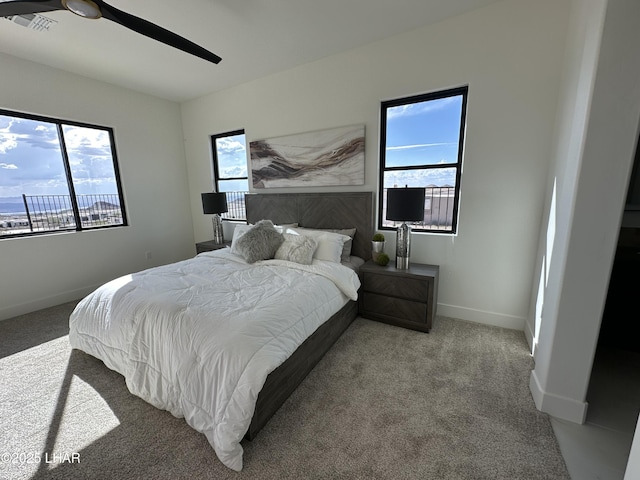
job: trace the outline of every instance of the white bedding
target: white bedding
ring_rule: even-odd
[[[240,443],[252,419],[257,397],[268,374],[288,358],[302,342],[350,299],[355,300],[360,283],[354,271],[339,264],[317,260],[307,266],[279,260],[269,260],[250,264],[225,249],[201,254],[192,259],[122,277],[105,284],[80,302],[70,317],[70,345],[99,358],[110,368],[122,374],[130,391],[157,407],[184,418],[189,425],[206,436],[221,461],[227,466],[238,471],[242,469],[242,448]]]

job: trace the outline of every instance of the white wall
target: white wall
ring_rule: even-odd
[[[114,128],[117,153],[130,226],[105,230],[0,240],[0,320],[81,297],[100,284],[119,275],[156,265],[182,259],[195,253],[184,154],[179,104],[115,87],[5,55],[0,53],[0,108],[107,126]],[[144,258],[147,251],[151,251],[151,261]]]
[[[555,219],[555,234],[547,236],[549,243],[541,245],[541,252],[551,252],[546,289],[542,289],[543,298],[536,352],[536,367],[532,373],[530,385],[538,408],[557,417],[582,423],[586,414],[586,397],[624,204],[625,196],[636,145],[640,115],[640,61],[634,47],[640,44],[640,3],[634,0],[574,0],[572,31],[578,41],[569,43],[573,48],[569,55],[568,83],[565,92],[569,99],[566,103],[552,175],[557,187],[556,205],[549,218]],[[576,92],[573,96],[568,93],[572,88]]]
[[[624,480],[637,480],[640,476],[640,417],[636,427],[636,434],[634,436],[625,473]]]
[[[412,241],[412,261],[441,265],[438,314],[522,329],[528,312],[539,226],[542,212],[562,60],[562,48],[569,9],[567,1],[547,0],[509,0],[433,25],[185,103],[182,108],[195,237],[198,242],[211,237],[210,220],[201,214],[199,194],[211,189],[211,165],[208,135],[245,127],[248,141],[344,125],[366,124],[365,184],[350,190],[377,191],[379,113],[380,101],[469,83],[468,115],[458,236],[414,234]],[[387,232],[387,252],[395,253],[395,234]],[[267,192],[296,190],[271,189]]]

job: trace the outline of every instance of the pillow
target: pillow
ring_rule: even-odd
[[[285,232],[287,228],[296,227],[298,227],[298,223],[292,223],[290,224],[280,224],[274,225],[275,229],[280,233],[284,233]]]
[[[336,263],[340,263],[343,249],[344,243],[349,240],[349,236],[324,231],[298,228],[290,228],[285,232],[290,234],[307,236],[316,240],[318,246],[313,255],[314,259],[330,261]]]
[[[284,238],[282,234],[276,231],[273,224],[270,220],[261,220],[237,238],[235,245],[237,254],[244,258],[247,263],[254,263],[259,260],[265,260],[273,258],[277,250],[283,242]],[[233,244],[232,242],[232,254],[233,252]]]
[[[301,264],[308,265],[312,264],[313,256],[317,248],[317,244],[316,240],[310,237],[302,235],[296,235],[288,233],[283,233],[284,241],[275,253],[275,258],[281,260],[285,260]]]
[[[242,224],[236,226],[233,232],[231,247],[231,253],[238,255],[240,255],[238,250],[237,243],[238,239],[244,235],[248,231],[253,227],[253,225],[247,224]]]
[[[237,239],[246,233],[254,224],[240,224],[235,226],[233,233],[232,240],[232,253],[237,254],[237,251],[234,251],[233,245]],[[287,228],[292,227],[298,227],[298,223],[291,223],[293,224],[274,225],[274,227],[279,233],[283,233]]]
[[[350,237],[344,244],[341,256],[341,262],[349,262],[351,254],[353,241],[356,232],[356,228],[344,229],[314,229],[303,227],[297,229],[302,231],[307,230],[312,230],[329,232],[344,235]]]

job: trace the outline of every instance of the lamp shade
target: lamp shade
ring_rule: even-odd
[[[202,193],[201,195],[202,199],[203,211],[204,214],[217,214],[224,213],[228,211],[227,202],[225,193],[218,193],[215,192],[211,193]]]
[[[413,222],[422,221],[424,217],[425,188],[411,187],[403,188],[391,188],[387,189],[387,198],[386,219],[394,221],[406,221]]]

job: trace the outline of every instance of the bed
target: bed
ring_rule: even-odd
[[[342,267],[345,253],[335,262],[314,256],[311,264],[288,261],[288,257],[262,261],[248,261],[233,249],[240,244],[235,235],[233,248],[203,253],[194,258],[115,279],[99,288],[80,302],[70,317],[70,342],[72,347],[99,358],[108,367],[122,374],[130,391],[157,407],[184,418],[189,425],[206,436],[222,463],[234,470],[242,470],[242,438],[252,439],[295,389],[357,315],[358,276],[354,271],[355,260]],[[356,257],[366,260],[370,257],[370,241],[373,228],[373,194],[369,192],[322,194],[251,194],[246,197],[247,219],[249,224],[277,224],[287,239],[316,238],[319,252],[320,246],[351,229],[349,261]],[[264,227],[271,235],[271,226]]]

